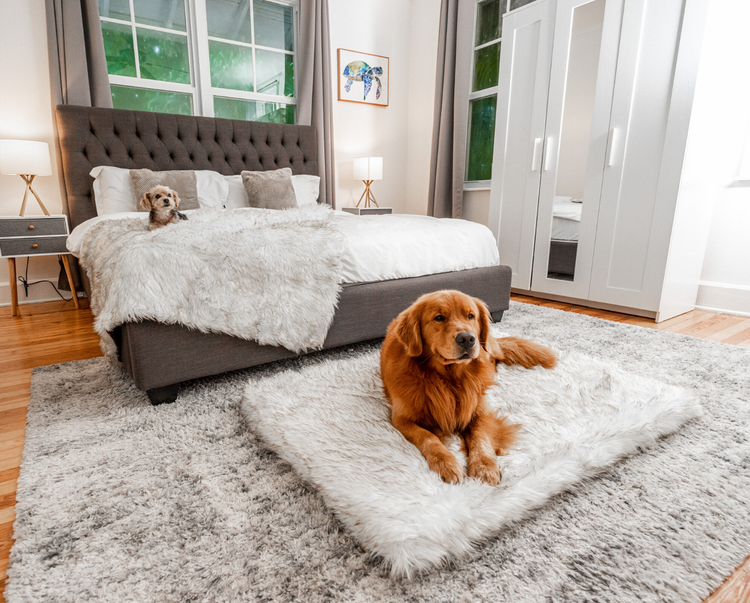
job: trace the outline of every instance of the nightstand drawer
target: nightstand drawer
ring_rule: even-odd
[[[67,235],[61,236],[37,237],[9,238],[0,238],[0,256],[5,257],[22,256],[42,254],[53,254],[68,253],[66,245]]]
[[[0,218],[0,238],[17,237],[41,236],[54,235],[64,235],[68,234],[66,220],[64,216],[55,217],[41,216],[34,218]]]

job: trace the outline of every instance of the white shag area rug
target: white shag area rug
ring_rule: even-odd
[[[496,488],[469,477],[458,485],[445,484],[429,467],[421,453],[392,426],[380,375],[378,351],[353,359],[339,359],[248,383],[242,409],[249,426],[305,479],[317,488],[326,502],[365,548],[384,558],[395,576],[409,576],[470,552],[475,544],[488,538],[510,523],[522,519],[553,496],[596,474],[614,462],[652,444],[659,437],[676,431],[683,423],[703,414],[695,393],[620,370],[615,363],[599,361],[577,352],[559,352],[559,363],[553,370],[498,366],[496,383],[486,395],[495,413],[523,426],[517,443],[507,455],[497,458],[504,478]],[[457,436],[448,448],[467,466]],[[493,327],[496,337],[508,335]]]
[[[182,389],[176,403],[153,407],[119,366],[100,358],[38,368],[33,372],[8,578],[4,595],[8,603],[236,602],[259,601],[321,603],[329,601],[575,603],[586,601],[629,603],[701,603],[750,554],[750,350],[513,302],[501,325],[503,331],[547,342],[556,349],[611,362],[633,374],[690,390],[703,402],[704,415],[649,446],[549,500],[523,520],[513,522],[461,558],[407,578],[394,578],[382,558],[369,552],[325,502],[324,496],[267,446],[243,419],[241,406],[249,379],[260,380],[346,359],[355,360],[378,349],[379,341],[341,348],[190,383]]]

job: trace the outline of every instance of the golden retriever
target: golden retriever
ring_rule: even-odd
[[[452,434],[458,434],[468,458],[468,475],[497,486],[501,478],[496,459],[512,444],[518,427],[494,415],[487,405],[484,396],[487,389],[493,384],[497,363],[518,364],[528,368],[538,365],[547,368],[555,367],[556,357],[550,349],[527,340],[511,337],[497,339],[490,335],[491,314],[482,301],[459,292],[446,290],[424,295],[390,323],[381,352],[381,373],[386,395],[392,407],[391,422],[423,454],[432,470],[438,473],[446,483],[459,483],[465,475],[455,456],[444,446],[443,439]]]

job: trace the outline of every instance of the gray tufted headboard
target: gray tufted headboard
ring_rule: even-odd
[[[67,211],[71,229],[97,214],[92,192],[93,179],[88,174],[94,166],[107,165],[130,169],[147,168],[157,171],[181,169],[213,170],[226,175],[238,174],[243,170],[259,171],[290,167],[294,174],[318,175],[316,131],[312,126],[302,126],[100,108],[59,105],[55,111],[60,140],[68,203]]]

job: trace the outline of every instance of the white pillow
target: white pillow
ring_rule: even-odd
[[[138,202],[135,198],[129,174],[131,170],[109,166],[97,166],[92,169],[90,174],[94,179],[93,187],[96,207],[98,215],[137,211]],[[210,170],[195,170],[198,201],[202,208],[211,207],[222,208],[226,204],[229,191],[229,184],[220,173]]]
[[[292,175],[292,182],[297,200],[298,207],[302,207],[308,205],[316,205],[319,195],[320,178],[318,176],[306,175]],[[229,186],[229,191],[225,208],[230,209],[249,206],[249,204],[242,180],[240,175],[224,176]]]
[[[311,175],[292,175],[292,181],[297,199],[298,206],[300,207],[317,204],[319,196],[320,182],[320,177]]]

